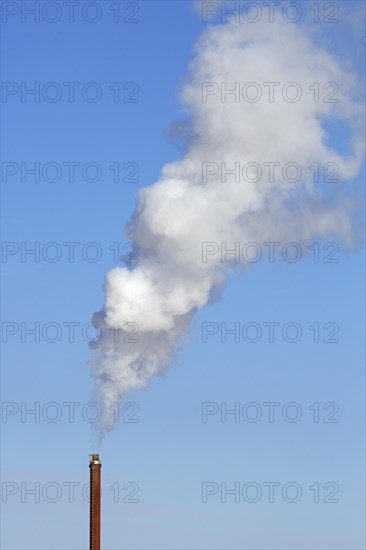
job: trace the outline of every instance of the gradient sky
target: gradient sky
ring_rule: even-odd
[[[309,255],[297,263],[260,261],[244,275],[232,275],[219,301],[204,308],[196,317],[186,345],[164,376],[152,380],[149,389],[131,394],[127,401],[136,403],[120,416],[138,408],[134,423],[121,421],[105,440],[100,451],[103,466],[102,543],[104,549],[360,549],[364,547],[364,255],[359,246],[352,251],[338,250],[336,263],[325,263],[324,242],[320,242],[320,262]],[[123,229],[135,207],[137,188],[154,183],[163,164],[181,156],[184,145],[174,122],[184,120],[185,114],[179,103],[179,85],[186,72],[196,38],[207,25],[201,21],[199,6],[188,1],[140,1],[136,24],[122,22],[135,3],[120,2],[120,23],[113,23],[112,2],[103,1],[101,20],[93,24],[83,20],[76,8],[74,24],[68,21],[65,8],[58,23],[21,21],[20,11],[3,22],[3,81],[32,84],[36,82],[97,82],[104,94],[95,104],[82,99],[77,87],[75,102],[21,101],[18,93],[2,103],[4,135],[2,162],[27,163],[98,163],[104,173],[99,182],[84,181],[77,167],[75,182],[68,181],[66,170],[58,182],[34,181],[29,175],[24,183],[18,174],[2,180],[3,211],[2,240],[18,246],[58,242],[63,254],[56,263],[17,254],[4,258],[2,321],[20,329],[2,345],[2,399],[7,410],[19,407],[19,413],[2,417],[2,549],[7,550],[80,550],[88,547],[88,503],[81,492],[89,477],[88,454],[96,450],[91,424],[80,411],[92,401],[93,384],[87,364],[91,354],[81,330],[103,303],[103,281],[106,272],[114,266],[112,244],[128,242]],[[311,26],[316,38],[348,61],[362,80],[365,40],[362,30],[362,2],[339,2],[338,24],[313,24],[306,3],[299,2],[307,16],[298,23]],[[291,344],[279,337],[269,344],[266,332],[258,343],[236,342],[229,336],[224,344],[219,334],[202,341],[202,323],[269,323],[298,322],[304,334],[299,342]],[[228,485],[257,483],[264,493],[258,502],[235,501],[233,494],[221,503],[220,490],[202,503],[202,483]],[[221,423],[219,412],[202,422],[203,402],[224,403],[228,409],[254,401],[264,414],[258,422],[236,421],[231,414]],[[57,343],[21,336],[21,322],[29,328],[36,324],[57,323],[63,330]],[[36,404],[57,403],[62,415],[58,423],[21,415],[22,406],[31,409]],[[134,81],[139,87],[137,103],[114,103],[110,85],[123,84]],[[110,165],[138,163],[138,182],[114,182]],[[303,414],[297,423],[285,421],[281,414],[284,404],[296,401]],[[291,481],[301,487],[302,499],[291,504],[282,497],[283,486]],[[97,243],[103,256],[93,264],[79,252],[89,242]],[[326,322],[339,325],[338,343],[324,343]],[[333,127],[333,144],[344,153],[344,128]],[[326,403],[336,403],[335,423],[324,422]],[[69,262],[65,242],[79,242],[74,263]],[[265,402],[279,402],[274,423],[269,422]],[[273,502],[268,502],[267,482],[280,483]],[[66,402],[77,402],[74,423],[69,422]],[[339,486],[336,503],[322,502],[335,485]],[[24,491],[40,483],[40,503]],[[309,326],[319,322],[321,342],[315,343]],[[76,322],[74,342],[69,342],[66,323]],[[75,481],[75,500],[70,503],[67,484]],[[59,485],[61,498],[52,504],[55,493],[49,483]],[[320,485],[320,502],[314,502],[314,482]],[[320,422],[314,422],[313,406],[319,402]],[[125,501],[136,487],[138,503]],[[363,173],[353,185],[361,187]],[[10,6],[25,2],[2,2]]]

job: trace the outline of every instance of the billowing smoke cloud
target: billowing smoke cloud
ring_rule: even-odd
[[[272,23],[240,24],[233,22],[208,28],[200,37],[180,96],[190,118],[189,132],[193,136],[188,150],[181,160],[165,165],[157,182],[140,190],[137,208],[128,227],[129,237],[140,246],[139,263],[132,269],[116,267],[106,275],[104,309],[93,317],[104,328],[103,337],[94,347],[92,369],[99,397],[105,410],[132,390],[145,387],[152,376],[163,372],[169,364],[196,311],[208,303],[225,279],[225,270],[233,265],[222,263],[220,254],[202,255],[203,243],[227,243],[227,248],[233,248],[234,243],[295,241],[305,246],[314,239],[333,235],[351,247],[353,241],[352,218],[352,202],[347,198],[349,183],[359,172],[363,154],[362,129],[359,122],[362,118],[362,108],[355,94],[357,86],[354,78],[335,57],[315,45],[309,32],[300,26],[284,22]],[[271,181],[266,170],[260,178],[254,164],[247,174],[249,181],[235,181],[235,175],[222,180],[221,162],[230,170],[239,162],[241,167],[249,163],[280,163]],[[344,156],[331,147],[326,127],[336,121],[339,127],[350,128],[348,143],[343,144]],[[308,169],[315,164],[336,163],[338,184],[316,183],[313,170]],[[291,161],[301,167],[301,178],[297,181],[291,169],[285,179],[280,169]],[[113,426],[111,418],[104,414],[102,432]],[[225,86],[237,92],[225,96]],[[202,163],[213,163],[205,166],[206,177],[202,176]],[[205,245],[207,251],[213,251],[215,247]],[[121,327],[119,332],[108,327]]]

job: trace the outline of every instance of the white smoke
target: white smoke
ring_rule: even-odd
[[[207,303],[225,278],[224,267],[219,254],[208,256],[206,263],[202,258],[202,242],[227,243],[229,249],[235,243],[278,241],[282,243],[294,241],[306,246],[313,239],[333,235],[352,246],[352,203],[347,197],[347,180],[352,180],[359,173],[363,152],[362,131],[362,107],[355,95],[357,84],[352,74],[342,68],[336,58],[314,44],[309,31],[297,25],[284,22],[250,24],[232,22],[208,28],[199,38],[181,96],[190,118],[190,131],[194,136],[187,152],[182,159],[164,166],[156,183],[140,190],[138,204],[128,228],[129,237],[140,247],[139,263],[132,269],[115,267],[106,276],[104,309],[93,317],[104,328],[103,337],[94,347],[92,370],[98,394],[105,410],[132,390],[144,387],[152,376],[161,373],[169,364],[196,311]],[[264,162],[297,163],[302,167],[302,179],[294,184],[286,181],[279,170],[272,184],[265,173],[257,183],[237,182],[229,175],[225,184],[221,180],[221,172],[202,180],[202,162],[212,162],[232,168],[236,163]],[[351,128],[345,157],[330,147],[325,125],[325,120],[340,121]],[[240,83],[240,89],[249,81],[261,86],[262,98],[255,103],[229,94],[223,102],[219,91],[222,83],[229,89]],[[339,166],[339,184],[316,184],[310,166],[317,162],[321,165],[332,162]],[[298,102],[291,102],[282,96],[283,86],[294,81],[303,93]],[[322,101],[335,87],[322,88],[329,82],[337,84],[336,103]],[[203,102],[202,83],[217,83],[208,88],[212,93]],[[102,433],[113,426],[112,417],[104,415]],[[275,82],[273,103],[269,101],[269,82]],[[314,83],[319,83],[319,102],[315,101]],[[288,88],[288,96],[294,97],[295,88]],[[247,88],[247,96],[253,97],[255,90]],[[111,326],[125,328],[118,333]],[[134,326],[137,332],[128,337]]]

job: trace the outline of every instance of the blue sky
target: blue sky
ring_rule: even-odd
[[[130,394],[127,400],[138,405],[134,423],[120,422],[106,438],[101,450],[104,491],[102,540],[104,549],[360,549],[364,547],[364,255],[360,248],[350,252],[339,249],[336,263],[326,263],[322,241],[319,263],[310,254],[297,263],[260,261],[244,275],[234,274],[223,291],[221,300],[202,309],[193,321],[188,342],[164,376],[152,380],[148,389]],[[3,344],[2,369],[2,400],[20,411],[2,418],[3,515],[2,547],[8,550],[85,549],[88,544],[88,505],[80,490],[88,481],[88,454],[95,449],[91,426],[80,411],[92,400],[93,384],[87,363],[91,354],[81,329],[90,322],[92,313],[103,305],[103,283],[106,272],[114,266],[112,244],[129,242],[123,231],[135,207],[137,189],[154,183],[163,165],[182,156],[169,128],[186,117],[178,98],[180,84],[192,55],[193,44],[205,25],[191,2],[139,1],[138,23],[112,23],[111,2],[104,1],[101,20],[94,24],[82,20],[78,11],[72,24],[63,16],[58,23],[23,21],[17,13],[3,24],[3,81],[21,83],[80,82],[73,104],[64,95],[59,103],[22,101],[17,93],[2,104],[3,130],[7,137],[2,150],[3,162],[35,164],[78,162],[75,181],[70,183],[65,169],[57,182],[21,180],[18,174],[2,181],[3,210],[2,239],[17,246],[57,242],[63,254],[56,263],[16,253],[4,259],[2,321],[20,329]],[[340,22],[333,26],[321,24],[313,29],[323,43],[350,62],[361,79],[365,46],[358,25],[361,16],[358,2],[340,2]],[[302,329],[301,341],[291,344],[279,336],[270,344],[264,332],[259,342],[251,343],[229,337],[223,344],[219,333],[202,342],[203,323],[226,323],[227,327],[255,322],[263,328],[268,321],[298,324]],[[262,498],[254,504],[228,496],[226,504],[220,501],[220,490],[202,503],[202,483],[227,484],[227,488],[254,482],[262,488]],[[202,422],[202,403],[225,403],[228,409],[254,402],[264,415],[258,422],[236,421],[230,415],[221,423],[219,413]],[[56,402],[62,415],[58,422],[20,418],[22,407],[30,408]],[[63,330],[58,341],[51,344],[52,330],[38,342],[30,335],[22,338],[22,325],[55,323]],[[114,103],[111,87],[117,81],[122,88],[126,82],[138,83],[137,103]],[[110,166],[117,162],[122,167],[130,162],[139,165],[138,182],[114,182]],[[103,92],[101,100],[93,104],[82,99],[78,90],[87,82],[96,82]],[[82,165],[96,162],[103,172],[100,181],[90,182],[80,177]],[[297,423],[286,421],[281,413],[285,404],[296,402],[303,415]],[[282,496],[282,487],[291,482],[301,487],[302,498],[290,504]],[[47,483],[56,483],[63,493],[55,504],[41,493]],[[102,258],[92,263],[80,251],[88,243],[95,242]],[[324,343],[326,322],[339,325],[338,343]],[[340,422],[324,422],[326,403],[339,407],[334,417]],[[338,503],[322,502],[332,489],[327,483],[339,485]],[[266,402],[279,403],[274,423],[266,418]],[[267,481],[279,483],[274,503],[268,502]],[[23,490],[40,483],[40,503]],[[342,127],[337,127],[331,139],[343,151]],[[75,422],[69,423],[66,402],[76,402]],[[315,343],[309,326],[320,323],[320,343]],[[79,243],[71,264],[65,242]],[[69,502],[67,482],[77,482],[74,502]],[[74,343],[69,341],[66,323],[76,323]],[[138,485],[137,502],[122,502]],[[319,483],[321,503],[314,502],[313,483]],[[314,403],[320,403],[320,422],[314,422]],[[119,502],[113,502],[117,485],[120,489]],[[362,173],[354,185],[358,188],[364,179]]]

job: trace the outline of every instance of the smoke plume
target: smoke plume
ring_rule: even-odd
[[[341,239],[345,246],[352,246],[354,239],[352,219],[353,205],[349,197],[350,182],[357,176],[362,162],[363,148],[361,120],[363,112],[357,93],[357,81],[335,56],[317,46],[307,28],[285,22],[247,24],[233,21],[205,29],[195,47],[195,54],[182,87],[181,98],[189,118],[190,145],[182,159],[163,166],[158,181],[140,190],[136,209],[128,226],[128,236],[139,246],[139,261],[133,269],[115,267],[106,276],[104,309],[94,315],[94,319],[103,329],[103,337],[94,347],[91,367],[98,395],[105,410],[132,390],[145,387],[152,376],[162,373],[169,365],[197,310],[207,304],[223,283],[233,264],[223,262],[214,245],[204,246],[212,254],[203,253],[203,243],[226,243],[229,250],[235,243],[296,242],[305,247],[313,240],[330,236]],[[278,163],[271,182],[266,169],[259,178],[254,165],[247,170],[248,181],[235,181],[235,174],[222,181],[222,162],[228,169],[256,162],[263,168],[263,162]],[[308,168],[315,164],[336,163],[338,183],[317,183],[313,170]],[[343,155],[331,143],[327,130],[334,123],[347,129],[348,142],[342,145]],[[301,176],[298,182],[291,171],[285,179],[280,168],[290,162],[301,166]],[[113,427],[113,415],[103,415],[102,434]]]

